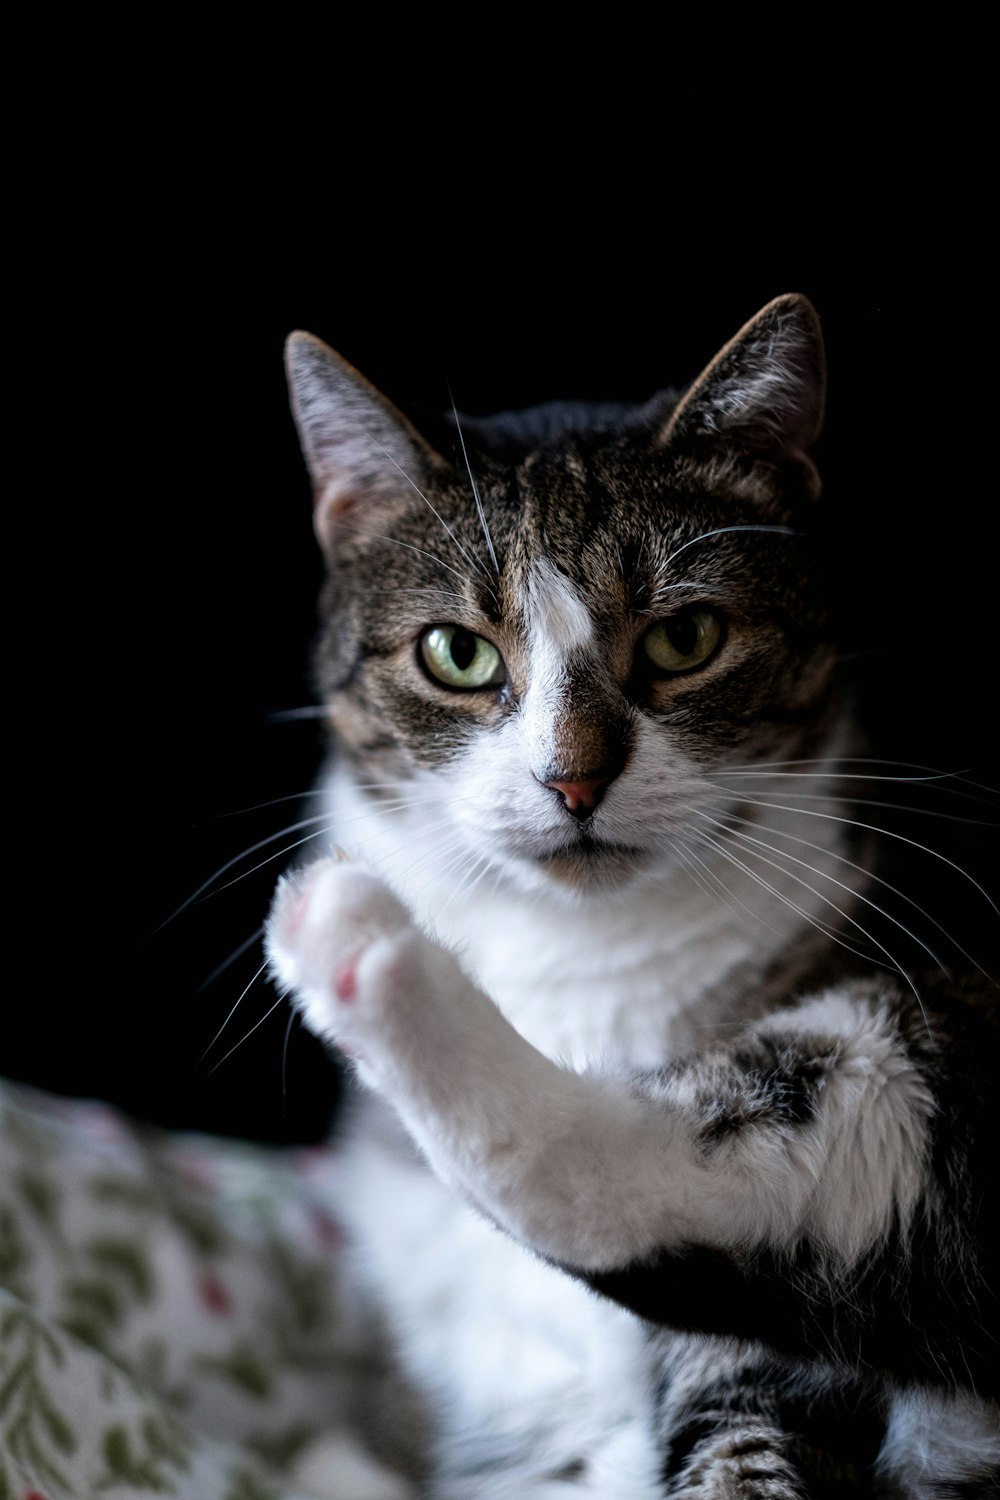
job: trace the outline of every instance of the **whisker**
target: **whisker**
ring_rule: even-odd
[[[248,982],[217,1031],[198,1060],[199,1068],[204,1062],[206,1057],[220,1037],[234,1014],[253,985],[269,965],[266,958]]]
[[[681,581],[673,583],[654,584],[651,594],[651,602],[657,602],[664,595],[673,591],[685,589],[703,592],[706,586],[703,581]],[[721,603],[732,598],[731,591],[713,585],[712,594],[714,599]]]
[[[820,853],[828,855],[891,892],[905,902],[941,932],[961,955],[992,983],[996,983],[977,961],[932,914],[906,893],[880,875],[849,859],[845,855],[782,829],[765,825],[765,831]],[[730,818],[752,828],[760,828],[759,824],[737,814],[728,814]]]
[[[744,767],[724,767],[703,773],[709,779],[719,779],[726,776],[770,776],[776,771],[782,779],[799,775],[808,778],[824,775],[835,781],[869,779],[886,783],[902,783],[925,784],[954,781],[991,795],[984,799],[976,798],[956,787],[942,788],[952,794],[994,806],[1000,793],[997,788],[970,779],[966,770],[954,771],[894,760],[871,757],[817,757],[758,762]],[[886,766],[895,768],[897,774],[849,772],[840,768],[848,765]],[[786,772],[782,767],[819,766],[823,771]],[[904,769],[918,773],[911,776],[898,773]]]
[[[445,867],[445,874],[452,870],[461,871],[463,862],[467,862],[466,872],[460,883],[457,878],[452,892],[436,916],[441,920],[461,890],[463,897],[467,896],[492,863],[488,854],[475,855],[473,851],[464,850]],[[480,865],[483,867],[470,885],[468,881],[473,869]]]
[[[474,858],[474,852],[469,850],[461,833],[457,830],[450,840],[432,849],[422,851],[417,858],[400,873],[407,874],[418,869],[423,863],[432,859],[439,860],[443,857],[451,856],[445,863],[435,870],[432,878],[444,878],[461,865],[464,858]],[[439,827],[445,825],[448,820],[443,820]]]
[[[322,819],[311,819],[307,821],[323,821],[326,825],[275,852],[249,869],[242,872],[231,880],[209,892],[204,899],[208,900],[246,879],[273,861],[311,841],[333,832],[333,826],[326,814]]]
[[[966,817],[956,814],[876,799],[852,796],[848,798],[834,790],[828,792],[810,793],[785,788],[770,795],[779,796],[791,796],[803,801],[850,801],[851,805],[875,808],[907,813],[985,828],[1000,827],[999,824],[979,818]],[[741,795],[736,788],[722,788],[734,795]],[[765,790],[760,795],[765,796],[769,795]]]
[[[848,942],[844,936],[816,915],[808,912],[790,897],[748,866],[718,840],[704,830],[697,830],[697,838],[721,855],[784,904],[821,932],[855,955],[886,969],[906,975],[894,961],[889,965],[883,964],[878,959],[872,959],[870,954]],[[824,897],[802,880],[797,880],[800,885],[809,890],[827,905],[846,916],[833,902]],[[776,869],[794,879],[798,878],[776,865]],[[867,933],[861,928],[863,935],[873,941]]]
[[[382,589],[383,594],[413,593],[423,596],[430,595],[437,599],[455,600],[465,607],[468,603],[467,597],[459,592],[429,585],[413,585]]]
[[[915,941],[943,971],[950,976],[949,971],[941,958],[915,933],[909,927],[868,897],[852,888],[828,873],[790,853],[753,836],[736,830],[729,830],[719,819],[709,818],[713,825],[746,843],[768,849],[783,859],[789,860],[823,879],[827,880],[844,890],[856,899],[860,900],[886,918]],[[863,874],[868,874],[862,867],[847,861],[843,861]],[[821,846],[813,845],[818,850],[825,853]],[[710,817],[704,812],[698,816]],[[767,830],[774,833],[778,830]],[[749,820],[741,819],[744,823]],[[835,858],[841,858],[835,854]]]
[[[441,516],[430,500],[416,484],[412,478],[398,463],[386,449],[381,450],[402,476],[429,508],[462,555],[469,563],[487,579],[487,586],[495,601],[496,597],[488,582],[488,576],[480,561],[467,552],[453,532]],[[458,425],[457,412],[455,412],[456,426]],[[468,459],[466,455],[466,462],[468,466]],[[492,544],[490,548],[492,555]],[[475,491],[475,481],[473,487]],[[494,555],[494,565],[496,560]]]
[[[204,992],[237,960],[255,944],[264,934],[264,925],[262,924],[206,977],[197,987],[195,994]]]
[[[282,1109],[283,1117],[287,1119],[288,1102],[287,1093],[287,1063],[290,1038],[294,1023],[298,1018],[298,1013],[294,1008],[290,1008],[288,1020],[285,1030],[282,1051],[281,1076]]]
[[[979,882],[958,864],[938,852],[916,840],[882,827],[865,823],[858,820],[802,807],[790,807],[779,804],[743,797],[742,802],[749,806],[758,806],[771,810],[786,811],[800,816],[820,818],[880,834],[920,850],[948,866],[972,884],[992,909],[1000,915],[1000,909]]]
[[[291,801],[300,801],[310,797],[321,797],[326,794],[323,788],[314,787],[305,791],[288,794],[245,807],[215,815],[215,820],[219,821],[230,818],[242,816]]]
[[[705,872],[705,876],[714,881],[719,889],[714,892],[706,879],[702,881],[702,887],[713,900],[721,900],[739,921],[744,920],[732,904],[733,901],[750,920],[752,926],[764,925],[778,937],[777,928],[744,903],[734,892],[730,891],[716,871],[696,854],[695,850],[686,843],[678,841],[676,847],[677,852],[697,862]],[[689,871],[697,878],[698,871]],[[692,831],[695,840],[698,832]],[[674,847],[666,845],[661,843],[661,847]]]
[[[268,722],[285,722],[298,720],[325,719],[328,715],[329,710],[323,705],[313,705],[297,708],[271,711],[265,717]]]
[[[267,1011],[223,1057],[211,1068],[206,1076],[211,1077],[236,1050],[246,1042],[249,1038],[270,1016],[286,999],[289,992],[284,990]]]
[[[328,814],[319,814],[289,825],[260,840],[227,861],[202,883],[154,930],[151,936],[155,936],[198,900],[219,878],[236,865],[259,850],[287,835],[309,825],[328,820]],[[221,888],[226,889],[228,885]]]
[[[480,492],[473,472],[453,395],[449,389],[454,420],[462,451],[463,457],[475,500],[479,518],[493,566],[498,579],[501,572],[487,522]]]
[[[956,773],[944,772],[935,772],[917,776],[905,776],[870,773],[856,773],[843,771],[820,760],[815,763],[828,766],[825,771],[807,772],[786,771],[777,773],[784,778],[796,778],[813,779],[824,774],[837,781],[850,780],[871,780],[881,782],[926,783],[946,779]],[[767,768],[768,763],[764,763],[764,767],[740,768],[708,774],[720,775],[725,774],[743,776],[773,776],[775,771]],[[803,762],[774,762],[774,766],[801,764]]]
[[[468,581],[466,575],[443,561],[438,555],[409,543],[383,533],[376,533],[343,520],[338,523],[341,528],[367,538],[384,540],[425,557],[434,562],[464,582]]]
[[[738,532],[755,532],[779,534],[796,537],[802,537],[806,534],[793,528],[785,526],[757,524],[722,526],[703,533],[686,542],[669,555],[658,568],[658,573],[663,572],[676,557],[689,548],[702,541],[724,534]]]
[[[806,881],[781,865],[752,849],[747,851],[760,861],[770,866],[783,875],[791,879],[815,896],[858,930],[864,938],[880,950],[890,961],[892,969],[897,972],[911,990],[921,1011],[925,1024],[929,1033],[929,1027],[920,994],[915,984],[889,949],[877,939],[858,921],[829,898]],[[782,893],[774,889],[774,893],[779,899],[788,900],[790,905],[797,910],[801,910]],[[809,914],[802,911],[803,916],[810,920]],[[829,934],[842,941],[836,933]],[[783,859],[795,857],[782,855]],[[754,873],[747,870],[748,875]],[[823,872],[815,871],[818,875]]]

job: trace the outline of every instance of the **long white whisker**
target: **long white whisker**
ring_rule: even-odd
[[[475,500],[480,523],[484,534],[488,550],[498,579],[500,572],[499,565],[487,522],[480,492],[473,472],[453,395],[449,392],[455,424],[460,443],[465,464]]]
[[[454,533],[441,516],[430,500],[386,449],[382,449],[385,455],[428,507],[465,559],[488,580],[488,576],[480,561],[467,552]],[[492,596],[497,599],[487,580],[487,585]],[[456,414],[456,426],[457,424],[457,412]]]
[[[282,722],[313,719],[323,719],[327,717],[329,711],[324,705],[313,705],[304,707],[271,711],[265,717],[268,722]]]
[[[316,823],[328,821],[328,814],[319,814],[286,826],[274,833],[258,841],[227,861],[202,883],[154,930],[153,936],[167,926],[186,910],[225,873],[252,854],[292,832]]]
[[[1000,910],[984,888],[962,867],[945,856],[916,840],[882,827],[865,823],[858,820],[802,807],[792,807],[742,796],[744,805],[761,807],[770,810],[786,811],[800,816],[815,817],[874,832],[896,840],[921,851],[945,864],[971,883],[992,909],[1000,915]]]
[[[750,918],[751,925],[755,927],[762,924],[778,936],[777,929],[749,907],[732,891],[726,885],[719,874],[696,853],[690,842],[676,843],[676,851],[697,862],[707,877],[703,882],[703,887],[713,899],[722,901],[738,920],[743,920],[739,912],[735,910],[732,901],[736,903],[744,914]],[[712,879],[719,888],[714,892],[706,881]],[[698,830],[692,830],[691,839],[698,840]],[[661,847],[674,847],[666,844],[661,843]],[[693,875],[697,877],[697,871],[689,871]]]
[[[267,968],[269,960],[265,959],[246,985],[223,1022],[205,1049],[198,1061],[198,1067],[202,1064],[210,1051],[217,1041],[254,983]]]
[[[820,853],[828,855],[891,892],[905,902],[940,931],[962,956],[991,982],[996,983],[976,960],[933,915],[906,893],[878,874],[851,860],[842,854],[782,829],[765,825],[764,831]],[[760,829],[760,824],[734,813],[727,816],[751,828]],[[893,920],[889,913],[882,913]]]
[[[852,796],[848,798],[836,791],[811,793],[798,791],[791,788],[783,788],[771,794],[765,791],[757,795],[791,796],[801,801],[821,801],[850,802],[852,806],[868,807],[915,814],[923,817],[940,819],[951,822],[969,824],[977,827],[990,828],[1000,826],[984,819],[966,817],[956,814],[876,799]],[[735,787],[721,789],[733,795],[741,795]]]
[[[389,588],[382,590],[384,594],[412,593],[424,596],[432,596],[437,599],[457,600],[463,607],[468,604],[467,596],[458,592],[431,585],[412,585]]]
[[[883,965],[877,960],[872,960],[869,954],[849,943],[844,936],[814,914],[810,913],[747,865],[720,841],[704,830],[696,830],[696,837],[708,847],[713,849],[784,904],[825,935],[831,938],[848,951],[866,960],[901,973],[897,964]],[[814,895],[820,895],[800,879],[798,883],[811,890]],[[825,903],[839,911],[832,902],[820,896]],[[780,871],[786,875],[792,872]]]
[[[661,573],[676,557],[689,548],[700,542],[723,534],[737,532],[752,532],[771,533],[799,537],[806,534],[791,527],[759,524],[723,526],[703,533],[683,544],[668,556],[657,570]]]
[[[466,581],[466,575],[446,563],[436,554],[383,533],[376,533],[341,520],[339,524],[342,529],[349,530],[355,534],[371,539],[381,539],[428,558],[464,582]]]
[[[354,843],[353,847],[359,850],[385,836],[385,830],[377,829],[366,837]],[[438,822],[427,824],[422,827],[421,832],[433,833],[450,825],[450,819],[446,816],[442,816]],[[392,849],[384,852],[383,859],[392,860],[398,855],[404,853],[412,844],[412,837],[407,844],[399,845]],[[417,862],[429,856],[430,851],[422,851]],[[405,873],[413,866],[408,866],[400,873]]]
[[[467,898],[483,878],[493,867],[493,859],[489,851],[476,856],[470,850],[467,871],[461,885],[456,881],[454,889],[441,911],[441,917],[445,913],[457,895],[461,892],[463,898]],[[461,869],[462,857],[460,852],[459,856],[451,861],[449,868]],[[471,872],[481,865],[482,869],[470,880]]]
[[[311,833],[276,851],[263,860],[224,884],[215,888],[204,898],[208,900],[246,879],[275,860],[312,841],[332,832],[333,826],[327,814],[321,819],[314,819],[308,821],[323,821],[327,826],[315,830]]]
[[[818,898],[853,926],[888,958],[892,967],[910,988],[924,1017],[925,1026],[929,1029],[920,994],[915,984],[889,949],[877,939],[859,922],[816,888],[790,870],[754,850],[749,848],[748,853],[776,870],[782,875],[793,880]],[[775,894],[781,899],[789,899],[776,889]],[[782,854],[782,858],[795,858]],[[819,875],[823,872],[813,871]],[[742,835],[733,835],[739,837],[746,837]],[[809,917],[804,911],[803,915]]]
[[[252,805],[216,815],[218,821],[235,817],[242,816],[290,801],[300,801],[306,798],[325,796],[324,789],[315,787],[302,792],[288,794]]]
[[[263,1016],[245,1034],[209,1071],[208,1076],[212,1076],[224,1063],[270,1016],[287,998],[288,991],[283,991]]]
[[[224,960],[215,967],[212,971],[198,986],[195,993],[201,993],[207,989],[236,961],[256,943],[263,936],[264,928],[263,923]]]
[[[914,940],[945,973],[949,972],[941,958],[921,938],[902,922],[869,898],[828,873],[788,852],[754,836],[729,828],[720,820],[699,811],[699,816],[708,818],[715,827],[746,843],[768,849],[782,859],[789,860],[823,879],[827,880],[879,913]],[[865,875],[863,867],[844,861]],[[812,847],[824,853],[822,846],[812,845]],[[742,818],[741,822],[749,822]],[[833,857],[840,859],[839,855]]]
[[[953,771],[894,760],[871,757],[837,757],[834,762],[828,757],[756,762],[748,766],[724,767],[703,773],[707,779],[718,780],[730,776],[746,776],[767,778],[776,773],[781,780],[794,777],[831,779],[837,781],[868,779],[885,783],[920,784],[954,782],[991,794],[985,798],[977,798],[955,786],[943,787],[949,794],[990,805],[996,805],[999,789],[970,779],[965,771]],[[849,765],[885,766],[897,768],[896,774],[849,772],[840,768]],[[783,767],[816,766],[823,769],[817,771],[785,771]],[[904,775],[898,773],[901,767],[920,774]]]
[[[282,1103],[283,1114],[286,1119],[288,1102],[287,1095],[287,1063],[290,1037],[293,1026],[297,1018],[297,1012],[294,1008],[290,1008],[283,1041],[281,1074],[282,1088]]]

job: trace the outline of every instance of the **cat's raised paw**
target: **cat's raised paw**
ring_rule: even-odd
[[[325,859],[279,882],[267,926],[266,945],[272,970],[280,986],[291,991],[306,1024],[316,1035],[365,1061],[369,1043],[377,1037],[386,1006],[418,1000],[422,976],[421,950],[429,946],[401,903],[378,877],[360,866],[335,859]]]

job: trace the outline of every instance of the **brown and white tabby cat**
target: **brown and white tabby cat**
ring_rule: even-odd
[[[346,1134],[343,1201],[359,1275],[429,1416],[422,1493],[436,1500],[650,1500],[655,1497],[971,1496],[994,1492],[1000,1459],[996,1166],[997,988],[980,972],[947,978],[915,915],[894,918],[873,821],[850,816],[852,782],[872,771],[847,709],[830,614],[808,533],[821,485],[811,455],[824,413],[824,353],[816,313],[802,296],[774,300],[738,333],[681,399],[668,392],[637,408],[560,406],[457,423],[436,447],[320,341],[298,333],[289,342],[290,382],[329,570],[318,671],[335,743],[326,794],[332,837],[352,858],[326,858],[281,883],[268,929],[272,968],[312,1030],[350,1057],[361,1085]]]

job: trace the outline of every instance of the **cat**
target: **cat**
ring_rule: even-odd
[[[851,816],[852,779],[875,774],[852,716],[822,562],[809,538],[822,483],[813,457],[825,410],[825,354],[818,316],[806,297],[790,293],[767,304],[688,387],[636,406],[560,404],[419,429],[317,338],[295,333],[287,346],[292,403],[315,492],[315,526],[328,563],[316,670],[334,741],[325,802],[337,851],[281,879],[267,929],[271,971],[310,1029],[348,1059],[358,1082],[344,1130],[344,1218],[360,1291],[376,1310],[423,1415],[415,1492],[439,1500],[651,1500],[655,1497],[969,1496],[995,1492],[999,1467],[995,1078],[998,1070],[997,986],[973,964],[949,980],[914,915],[896,917],[872,819]]]

